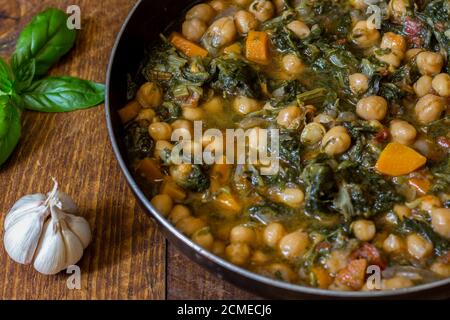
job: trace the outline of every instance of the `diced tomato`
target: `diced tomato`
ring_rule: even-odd
[[[389,129],[385,128],[384,128],[377,133],[374,138],[378,143],[386,142],[388,139],[390,134],[389,133]]]
[[[350,259],[363,259],[367,260],[368,264],[371,265],[375,265],[379,266],[382,270],[386,268],[387,264],[386,261],[381,255],[378,249],[373,245],[368,243],[364,243],[362,246],[352,252],[350,256]]]
[[[336,281],[340,284],[344,285],[354,290],[359,290],[363,287],[366,274],[367,263],[367,259],[356,259],[350,261],[347,266],[340,270],[336,277]]]
[[[406,17],[404,31],[405,31],[408,42],[414,46],[415,47],[421,47],[422,45],[423,40],[421,36],[421,33],[424,28],[422,22],[418,20],[416,20],[410,17]]]

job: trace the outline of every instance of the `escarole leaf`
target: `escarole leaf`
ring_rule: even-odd
[[[44,75],[52,65],[71,49],[74,44],[76,36],[76,30],[72,30],[67,27],[67,21],[68,17],[63,11],[54,8],[50,8],[35,16],[33,19],[21,32],[16,45],[16,49],[12,58],[13,71],[17,75],[22,65],[35,58],[35,75],[40,76]]]
[[[44,112],[65,112],[88,108],[102,103],[104,99],[105,89],[103,84],[93,82],[72,77],[63,76],[65,77],[50,77],[34,82],[22,95],[23,102],[26,109]]]
[[[20,112],[10,101],[9,98],[4,97],[0,97],[0,166],[9,158],[19,141],[21,133]]]
[[[12,79],[12,74],[10,69],[6,62],[1,58],[0,59],[0,96],[9,95],[13,94],[12,93],[13,82]]]
[[[85,109],[95,106],[103,102],[106,87],[102,84],[76,78],[72,77],[50,77],[34,82],[22,95],[23,102],[25,109],[44,112],[64,112]]]

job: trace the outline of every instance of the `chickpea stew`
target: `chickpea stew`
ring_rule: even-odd
[[[411,1],[407,0],[377,1],[367,13],[368,3],[362,0],[213,0],[190,7],[174,32],[161,36],[161,41],[152,47],[140,73],[144,81],[137,80],[129,88],[131,100],[119,112],[125,128],[125,140],[131,164],[156,210],[196,243],[217,255],[259,274],[301,285],[333,290],[383,290],[403,288],[450,277],[450,110],[450,82],[448,57],[450,52],[450,3],[446,0]],[[202,121],[203,128],[279,129],[279,171],[273,175],[261,175],[259,164],[175,164],[170,151],[177,145],[170,139],[175,129],[192,133],[195,121]],[[381,282],[375,286],[367,282],[369,266],[375,266],[382,273]],[[223,146],[223,141],[202,141],[202,146],[215,143]]]

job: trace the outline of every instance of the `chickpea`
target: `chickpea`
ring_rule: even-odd
[[[427,258],[432,253],[433,249],[433,245],[421,236],[417,234],[411,234],[406,237],[407,247],[408,253],[413,257],[418,260],[421,260]]]
[[[204,40],[211,46],[214,48],[219,48],[229,44],[233,43],[236,37],[237,33],[233,17],[222,17],[211,24],[204,36]]]
[[[189,40],[196,42],[200,40],[207,29],[207,25],[204,21],[197,18],[192,18],[194,19],[185,20],[183,24],[182,25],[182,35]]]
[[[368,89],[369,81],[368,77],[365,75],[361,73],[356,73],[349,75],[349,82],[350,88],[353,93],[358,94],[364,93]]]
[[[152,109],[141,109],[137,117],[136,116],[136,120],[143,120],[152,121],[154,118],[156,114],[154,110]]]
[[[432,81],[432,87],[436,92],[436,93],[442,97],[449,97],[450,95],[450,75],[446,73],[442,73],[435,76]]]
[[[185,135],[187,140],[191,140],[191,139],[193,136],[193,125],[191,121],[183,119],[178,119],[171,123],[171,126],[173,130],[173,131],[178,130],[183,132],[183,136]]]
[[[400,220],[402,220],[406,217],[410,217],[411,215],[411,209],[404,205],[395,204],[393,208],[394,213],[397,215]]]
[[[380,48],[385,49],[391,49],[391,50],[395,55],[399,57],[400,60],[403,59],[406,49],[406,41],[404,37],[400,35],[398,35],[392,32],[386,32],[383,36],[381,41]]]
[[[281,239],[285,236],[286,232],[284,226],[279,223],[273,222],[268,225],[265,228],[263,232],[263,239],[266,245],[270,247],[275,248],[278,244]]]
[[[280,14],[283,11],[287,9],[285,0],[273,0],[274,5],[276,10],[276,12]]]
[[[439,275],[446,278],[450,277],[450,265],[440,262],[435,262],[431,265],[430,270]]]
[[[372,221],[363,219],[361,219],[354,222],[353,221],[352,228],[353,234],[354,234],[356,238],[362,241],[369,241],[373,239],[375,235],[376,231],[376,229],[375,225]]]
[[[162,92],[158,85],[153,82],[147,82],[140,87],[136,95],[136,98],[143,108],[152,108],[156,107],[160,105],[162,101]]]
[[[247,34],[250,30],[254,30],[258,27],[259,23],[255,16],[251,13],[245,10],[241,10],[237,12],[236,12],[234,16],[236,27],[239,33],[243,34],[243,35]]]
[[[356,108],[356,113],[362,118],[366,120],[383,120],[386,115],[388,107],[387,102],[383,97],[379,96],[370,96],[362,98],[358,102]]]
[[[439,234],[443,237],[447,239],[450,239],[450,209],[446,208],[437,208],[431,210],[431,213],[432,227],[435,232]]]
[[[229,261],[239,266],[242,266],[248,263],[249,257],[250,259],[251,250],[248,244],[244,243],[233,243],[229,245],[225,248],[225,253]]]
[[[223,112],[225,103],[223,99],[224,98],[218,97],[220,96],[216,96],[214,97],[203,104],[202,107],[206,112],[207,113],[214,114],[218,114],[222,112]]]
[[[157,140],[155,144],[155,148],[154,153],[155,158],[160,159],[164,159],[164,156],[165,158],[167,152],[169,152],[173,149],[173,145],[169,142],[164,140]]]
[[[326,130],[324,126],[319,123],[313,122],[311,122],[306,125],[303,129],[301,134],[300,139],[303,144],[312,145],[317,143],[320,142],[326,133]]]
[[[375,45],[379,42],[380,38],[380,32],[376,29],[370,29],[367,24],[367,21],[363,20],[364,21],[358,21],[355,25],[352,30],[352,40],[358,47],[363,48],[369,48]]]
[[[271,256],[261,250],[256,250],[253,254],[251,258],[252,263],[258,264],[260,265],[268,263],[271,259]]]
[[[171,176],[176,183],[180,185],[183,185],[186,181],[191,173],[192,169],[192,165],[190,164],[181,164],[179,165],[175,165],[171,166],[169,170]]]
[[[406,14],[410,6],[409,1],[410,0],[390,0],[389,4],[388,5],[388,10],[389,16],[393,18],[394,21],[400,21],[402,17]]]
[[[416,56],[416,60],[417,66],[419,70],[422,75],[434,75],[439,74],[443,66],[443,58],[441,54],[433,52],[425,51],[426,52],[421,52]]]
[[[151,123],[148,130],[151,137],[155,140],[170,140],[172,132],[172,128],[168,123],[162,122]]]
[[[401,59],[398,55],[393,52],[388,52],[390,53],[385,53],[379,54],[375,53],[376,58],[381,61],[395,68],[399,67],[401,63]]]
[[[300,118],[302,113],[301,109],[297,106],[289,106],[279,111],[277,118],[277,124],[283,127],[288,128],[293,128],[298,127]]]
[[[417,120],[423,124],[427,124],[439,119],[441,115],[445,108],[444,103],[442,98],[432,94],[427,94],[419,99],[415,106],[415,112]]]
[[[431,92],[432,88],[432,77],[428,76],[429,75],[425,75],[423,76],[422,76],[417,80],[413,86],[413,88],[415,92],[418,97],[422,97]]]
[[[350,0],[350,4],[356,9],[360,9],[358,10],[364,9],[368,6],[367,5],[364,0]]]
[[[195,243],[208,250],[212,250],[214,243],[214,238],[209,229],[210,228],[204,228],[197,231],[193,234],[192,239]]]
[[[216,12],[213,7],[208,4],[204,3],[202,3],[192,7],[186,14],[185,20],[189,20],[194,19],[199,19],[205,22],[205,23],[209,23],[214,17],[216,14]]]
[[[267,0],[256,0],[251,3],[251,4],[249,8],[249,11],[254,14],[257,20],[261,21],[262,22],[266,21],[270,19],[274,16],[275,10],[274,6],[273,6],[272,2],[271,2]]]
[[[284,236],[279,243],[279,247],[282,255],[286,258],[290,259],[294,259],[299,257],[303,255],[306,251],[310,243],[310,241],[307,233],[306,233],[301,230],[297,230]]]
[[[216,12],[220,12],[224,10],[227,6],[227,4],[222,0],[213,0],[209,2],[209,4]]]
[[[233,2],[237,5],[242,7],[246,7],[250,5],[250,3],[254,0],[233,0]]]
[[[381,283],[381,286],[383,290],[393,290],[397,289],[406,288],[414,286],[414,283],[408,278],[400,276],[398,276],[388,279],[383,279]]]
[[[247,227],[249,226],[239,225],[232,228],[230,234],[230,241],[233,243],[246,243],[250,245],[251,246],[255,244],[256,240],[256,234],[253,228]]]
[[[282,59],[282,64],[283,68],[288,74],[293,76],[298,75],[302,73],[305,67],[301,59],[294,54],[286,54]]]
[[[204,110],[198,107],[183,107],[182,109],[182,113],[184,118],[191,121],[195,121],[203,119],[205,117]]]
[[[200,219],[195,217],[190,216],[188,217],[183,218],[176,223],[176,228],[183,233],[190,237],[196,232],[201,229],[205,227],[205,225],[206,225],[204,221]]]
[[[169,214],[173,207],[173,201],[169,195],[163,194],[159,194],[154,197],[151,201],[152,204],[155,209],[160,213],[165,216]]]
[[[343,153],[350,147],[351,143],[351,139],[345,127],[341,126],[335,126],[328,131],[324,136],[322,140],[322,146],[325,152],[329,155],[337,155]]]
[[[303,22],[299,20],[295,20],[287,24],[287,28],[295,34],[298,38],[303,39],[307,38],[310,35],[311,31],[309,27]]]
[[[432,210],[436,208],[440,208],[442,204],[439,198],[433,195],[426,195],[419,198],[420,202],[419,208],[424,211],[431,213]]]
[[[287,264],[283,263],[274,263],[268,266],[268,270],[275,278],[289,282],[293,282],[296,278],[296,274],[295,273]]]
[[[391,136],[393,141],[401,143],[407,145],[409,145],[413,143],[416,137],[417,133],[416,129],[412,125],[405,121],[401,120],[393,120],[390,122],[390,126],[389,128]]]
[[[393,234],[391,234],[384,240],[383,244],[383,248],[386,252],[391,253],[399,253],[403,251],[405,247],[405,245],[403,239]]]
[[[408,49],[405,54],[405,59],[407,62],[411,61],[411,60],[416,58],[416,57],[419,53],[424,51],[423,49],[417,48],[411,48],[413,49]]]
[[[182,219],[191,216],[191,213],[189,208],[183,205],[175,205],[171,211],[169,215],[169,220],[172,224],[176,224]]]
[[[299,208],[303,202],[304,200],[304,194],[302,190],[298,188],[286,188],[280,192],[275,193],[275,201],[282,203],[292,208]]]
[[[216,255],[218,255],[220,256],[224,254],[226,245],[225,244],[223,241],[214,241],[211,251]]]
[[[260,110],[262,106],[261,105],[257,100],[243,96],[237,96],[239,97],[235,97],[232,103],[233,108],[236,112],[241,114],[243,115]]]

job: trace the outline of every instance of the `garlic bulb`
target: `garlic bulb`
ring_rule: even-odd
[[[91,231],[88,223],[84,218],[74,215],[78,211],[76,205],[68,195],[58,191],[58,186],[56,182],[53,190],[46,195],[36,194],[24,196],[16,202],[7,215],[4,224],[4,244],[6,252],[15,261],[22,264],[33,264],[37,271],[44,274],[55,274],[78,262],[81,258],[84,250],[91,241]]]

